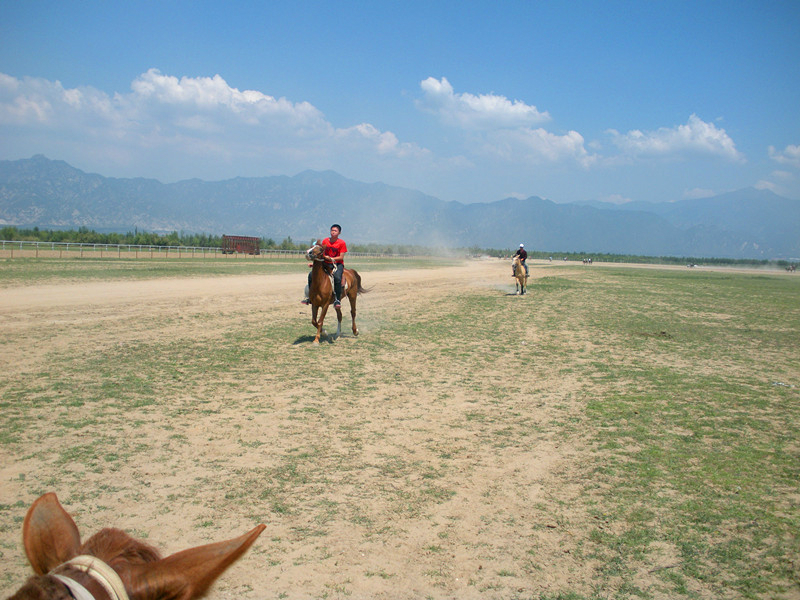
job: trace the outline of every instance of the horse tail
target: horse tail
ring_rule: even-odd
[[[356,280],[357,286],[357,290],[358,294],[361,294],[366,293],[370,290],[365,289],[362,285],[361,277],[359,273],[357,271],[353,270]]]
[[[346,269],[352,273],[355,280],[355,288],[357,289],[357,293],[360,294],[366,293],[370,290],[363,287],[361,277],[359,273],[354,269]]]

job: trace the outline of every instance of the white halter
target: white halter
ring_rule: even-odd
[[[100,584],[109,595],[110,600],[129,600],[128,596],[123,583],[118,574],[108,565],[96,557],[88,555],[79,555],[60,566],[69,566],[84,572]],[[85,587],[68,577],[57,574],[51,574],[69,588],[76,600],[95,600]]]

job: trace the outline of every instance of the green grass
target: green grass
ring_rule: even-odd
[[[93,257],[49,258],[0,258],[0,287],[68,281],[93,281],[151,279],[167,277],[197,277],[307,272],[307,262],[303,255],[251,257],[233,255],[225,258],[97,258]],[[416,258],[379,259],[366,257],[351,257],[347,262],[347,267],[359,270],[391,270],[413,268],[436,268],[460,263],[454,259],[420,257]]]
[[[534,534],[570,531],[565,547],[579,563],[595,565],[591,579],[537,598],[775,598],[796,595],[800,579],[800,350],[800,277],[604,267],[572,270],[532,281],[528,298],[512,298],[493,289],[463,287],[417,311],[410,308],[372,317],[378,322],[357,340],[337,341],[335,368],[319,358],[334,353],[295,342],[310,326],[259,318],[258,313],[208,317],[211,334],[200,324],[174,336],[144,335],[123,344],[55,351],[27,373],[6,373],[0,381],[0,442],[7,457],[29,460],[41,435],[60,437],[64,443],[37,458],[60,469],[58,485],[74,488],[73,502],[91,502],[108,490],[94,490],[83,483],[86,472],[103,478],[123,470],[133,481],[116,481],[118,493],[134,495],[151,483],[135,466],[155,462],[174,469],[197,468],[199,474],[189,489],[178,489],[160,509],[196,504],[194,527],[219,534],[215,515],[243,514],[254,520],[292,523],[276,547],[296,549],[290,560],[309,561],[335,530],[352,532],[356,542],[389,544],[408,527],[421,522],[440,532],[421,545],[431,562],[421,567],[436,592],[446,585],[456,551],[473,551],[460,535],[461,522],[447,523],[447,506],[463,499],[481,460],[494,464],[526,456],[544,442],[578,448],[578,461],[531,506],[520,500],[520,513],[495,508],[492,501],[513,495],[501,480],[469,499],[481,526],[474,534],[483,560],[499,562],[471,575],[474,588],[490,597],[517,597],[518,582],[548,569],[534,547]],[[244,261],[237,265],[177,261],[154,273],[150,265],[102,261],[43,264],[17,261],[0,265],[2,286],[45,280],[305,272],[304,261]],[[195,424],[209,424],[206,442],[228,437],[236,442],[234,455],[176,458],[190,449]],[[19,506],[0,504],[0,533],[17,540]],[[423,261],[351,262],[364,270],[433,266]],[[43,491],[54,481],[29,474],[31,491]],[[355,583],[328,583],[330,595],[349,594]],[[391,581],[396,573],[370,568],[364,577]],[[113,437],[124,426],[138,433],[126,440]],[[174,316],[147,325],[157,333]],[[260,427],[274,437],[255,436]]]
[[[797,282],[790,278],[707,273],[702,275],[669,272],[612,271],[593,287],[594,304],[580,315],[592,324],[593,336],[605,343],[594,351],[593,370],[602,374],[603,383],[587,390],[586,415],[600,461],[593,475],[611,487],[594,498],[596,515],[618,523],[617,532],[593,531],[590,555],[606,564],[607,575],[631,579],[630,564],[646,555],[655,542],[673,548],[675,564],[656,572],[669,595],[694,597],[685,584],[687,580],[704,581],[714,595],[732,592],[743,598],[758,598],[797,587],[798,536],[800,517],[794,497],[800,480],[800,455],[796,441],[800,436],[800,411],[797,363],[800,328]],[[787,378],[793,387],[774,385]],[[644,591],[631,590],[634,596],[648,597]],[[602,356],[612,344],[614,357]]]

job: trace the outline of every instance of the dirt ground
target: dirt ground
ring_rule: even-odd
[[[149,448],[146,461],[135,451],[113,469],[87,468],[86,461],[57,459],[56,447],[64,438],[48,436],[48,418],[72,419],[68,408],[47,406],[33,412],[37,423],[16,442],[0,447],[0,481],[3,510],[0,582],[3,597],[15,589],[29,573],[20,542],[21,518],[37,493],[55,490],[85,535],[111,525],[145,538],[166,553],[239,535],[263,520],[268,528],[250,552],[221,577],[209,598],[531,598],[570,590],[591,596],[595,564],[580,552],[591,519],[579,499],[581,466],[588,453],[579,433],[566,434],[564,425],[576,411],[581,379],[547,363],[511,382],[504,360],[541,337],[535,328],[523,331],[515,348],[486,349],[486,362],[475,372],[459,372],[457,358],[432,357],[433,348],[394,346],[394,357],[362,357],[364,339],[379,335],[385,321],[445,310],[441,303],[463,286],[495,290],[513,301],[536,303],[535,297],[515,298],[507,261],[475,260],[454,267],[364,273],[364,283],[372,291],[359,299],[360,338],[350,335],[345,316],[344,338],[312,349],[309,309],[299,304],[303,278],[282,275],[34,285],[0,290],[1,359],[6,388],[47,385],[51,357],[69,354],[93,356],[171,340],[222,339],[232,328],[264,321],[286,323],[298,333],[272,343],[281,345],[281,369],[237,387],[234,382],[202,381],[208,392],[172,392],[169,411],[147,406],[128,415],[140,426],[127,425],[119,414],[76,429],[74,436],[106,435],[109,422],[122,450],[141,444]],[[357,398],[319,398],[320,383],[289,377],[305,364],[333,374],[348,371],[348,359],[356,364],[368,394]],[[239,476],[237,487],[215,488],[213,479]],[[536,270],[536,275],[556,276],[563,267],[555,263]],[[273,483],[257,495],[247,492],[267,479]],[[493,401],[485,404],[486,389],[497,390]],[[226,397],[215,397],[215,386],[224,386]],[[201,394],[204,411],[191,404]],[[589,340],[561,340],[579,347]]]

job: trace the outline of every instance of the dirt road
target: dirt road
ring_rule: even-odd
[[[534,327],[519,331],[503,325],[516,308],[498,317],[497,337],[474,331],[452,311],[465,294],[477,302],[487,293],[532,307],[539,299],[514,297],[508,261],[475,260],[456,267],[363,273],[368,294],[359,297],[359,335],[312,348],[309,309],[299,304],[304,280],[296,275],[243,276],[23,286],[0,290],[5,442],[0,450],[2,594],[12,592],[29,572],[20,543],[20,518],[37,494],[55,490],[85,534],[113,525],[143,537],[166,552],[239,535],[262,520],[268,527],[251,552],[219,581],[210,598],[505,598],[588,588],[592,564],[576,557],[580,526],[587,518],[575,501],[578,458],[583,451],[558,424],[573,412],[578,381],[545,364],[535,374],[514,368],[524,348],[541,337]],[[553,265],[535,273],[553,275],[562,267]]]

